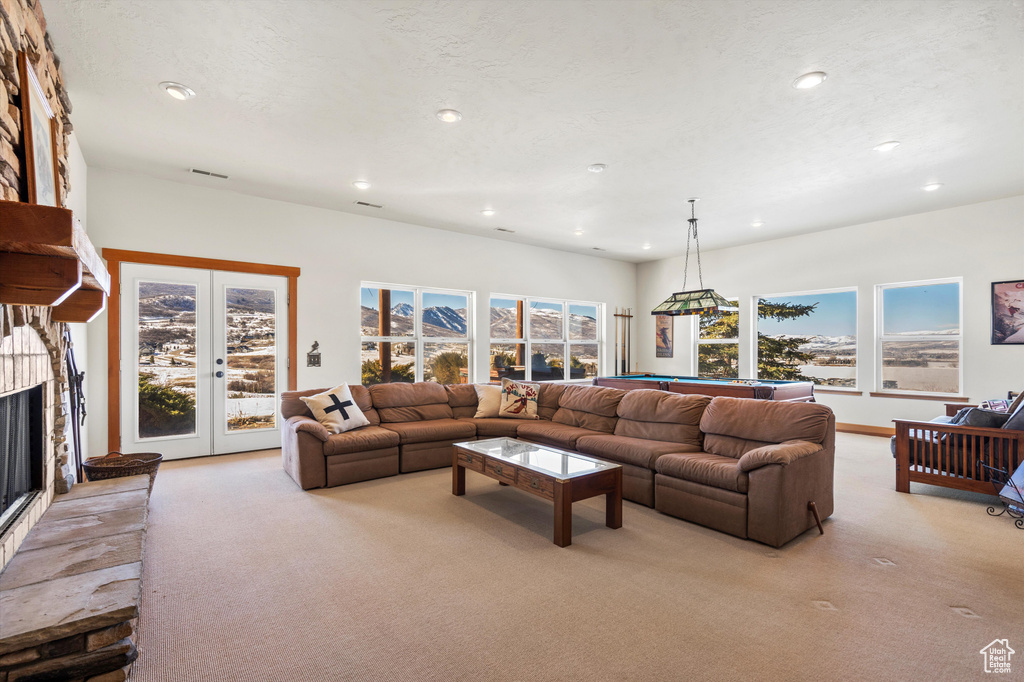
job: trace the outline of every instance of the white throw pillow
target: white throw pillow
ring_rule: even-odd
[[[300,398],[308,406],[314,417],[332,433],[341,433],[358,428],[369,425],[369,421],[355,403],[348,385],[344,383],[327,392]]]
[[[501,402],[501,387],[496,385],[476,384],[474,386],[478,400],[478,408],[474,418],[497,418]]]

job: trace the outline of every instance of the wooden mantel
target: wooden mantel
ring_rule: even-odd
[[[104,310],[110,290],[110,275],[79,222],[68,209],[0,200],[0,304],[53,306],[52,319],[58,322],[88,322]]]

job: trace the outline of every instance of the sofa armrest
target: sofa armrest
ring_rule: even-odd
[[[781,443],[768,445],[751,450],[741,456],[738,463],[742,471],[747,472],[769,465],[774,464],[785,466],[790,464],[797,460],[823,450],[822,445],[805,441],[795,440]]]
[[[305,432],[310,434],[322,442],[326,442],[329,438],[330,434],[326,427],[310,417],[302,416],[291,416],[286,421],[287,426],[295,432]]]

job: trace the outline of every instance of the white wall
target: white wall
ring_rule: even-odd
[[[1024,278],[1024,196],[960,207],[703,253],[705,283],[724,295],[739,296],[741,325],[740,376],[752,378],[754,350],[752,296],[841,287],[858,287],[858,387],[864,392],[862,396],[823,394],[817,399],[835,409],[838,422],[889,427],[893,418],[922,419],[945,413],[941,402],[916,399],[872,398],[867,394],[875,389],[874,326],[874,285],[947,277],[963,277],[963,394],[973,401],[1005,397],[1007,390],[1024,390],[1024,345],[990,345],[991,282]],[[647,371],[670,374],[688,374],[692,372],[694,318],[676,318],[674,358],[655,358],[653,316],[640,314],[637,332],[640,366]],[[640,312],[648,311],[682,286],[683,257],[640,264],[637,275],[637,299]]]
[[[605,338],[612,338],[614,307],[635,307],[636,269],[634,264],[592,257],[259,198],[92,167],[89,171],[89,236],[97,248],[114,248],[300,267],[298,338],[299,357],[298,384],[300,388],[331,386],[343,381],[360,382],[359,285],[363,280],[476,291],[475,338],[487,338],[490,292],[596,301],[606,304]],[[106,452],[106,352],[92,352],[88,362],[90,454]],[[89,345],[93,350],[106,348],[106,312],[89,325]],[[320,345],[322,368],[306,368],[303,357],[315,339]],[[488,377],[488,357],[478,352],[475,361],[477,377]],[[605,352],[607,371],[612,367],[611,351]]]
[[[68,161],[70,190],[66,198],[66,207],[70,209],[88,233],[87,212],[87,184],[88,168],[75,133],[69,134]],[[88,349],[87,326],[83,324],[69,324],[74,354],[79,371],[87,371]],[[89,423],[94,420],[87,419],[81,428],[80,438],[85,456],[94,456],[105,452],[89,451]],[[90,412],[100,399],[99,397],[96,402],[90,401],[87,396],[86,411]],[[91,371],[85,382],[92,381]]]

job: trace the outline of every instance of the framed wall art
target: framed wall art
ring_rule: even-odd
[[[992,282],[992,329],[991,344],[1024,344],[1024,280]]]
[[[673,317],[665,315],[655,315],[656,337],[656,357],[661,358],[673,358]]]
[[[56,134],[56,119],[25,52],[19,52],[18,63],[20,83],[23,144],[25,160],[23,171],[26,179],[28,203],[59,207],[61,203],[58,169]]]

